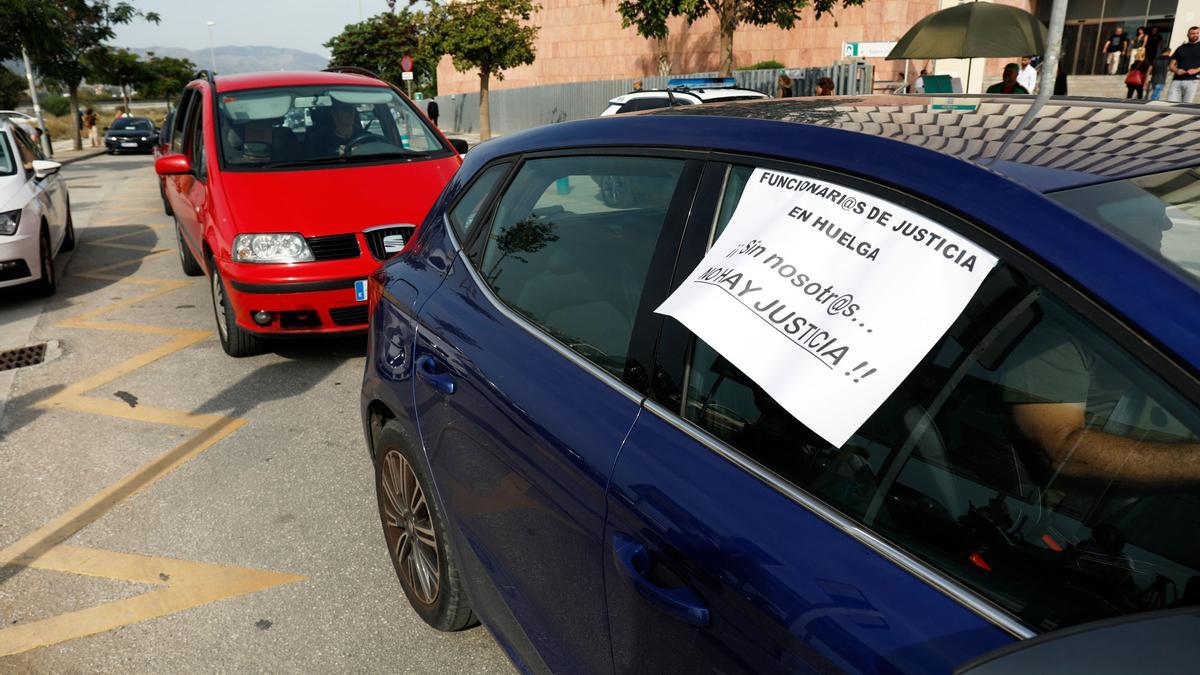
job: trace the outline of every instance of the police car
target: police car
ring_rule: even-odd
[[[735,77],[719,78],[678,78],[669,80],[665,89],[634,91],[612,99],[600,116],[605,116],[668,107],[704,103],[751,100],[769,98],[766,94],[755,90],[737,87]]]

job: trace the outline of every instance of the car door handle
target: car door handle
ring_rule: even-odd
[[[704,627],[709,623],[709,611],[698,595],[688,587],[668,588],[658,585],[645,576],[650,567],[650,555],[643,545],[618,532],[613,538],[614,556],[619,570],[645,600],[655,607],[692,625]]]
[[[454,379],[441,367],[435,358],[429,355],[422,355],[416,361],[417,374],[440,392],[447,395],[451,395],[455,392],[456,386]]]

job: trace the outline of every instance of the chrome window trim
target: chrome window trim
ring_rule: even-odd
[[[448,217],[448,212],[444,211],[442,215],[443,225],[454,248],[456,257],[464,258],[464,266],[477,286],[493,306],[502,314],[536,338],[595,377],[599,379],[634,403],[640,405],[645,401],[645,396],[611,374],[601,369],[556,340],[525,318],[516,313],[494,294],[467,257],[456,237]]]
[[[745,455],[710,435],[702,429],[651,400],[646,400],[644,407],[661,419],[707,447],[836,528],[988,621],[1019,639],[1035,638],[1037,633],[1004,610],[982,596],[855,522],[800,488],[774,474]]]
[[[387,224],[370,227],[361,230],[364,234],[379,230],[385,229],[398,228],[396,227],[416,228],[417,226],[411,223],[396,223],[392,224]],[[456,246],[457,248],[457,242],[455,242]]]

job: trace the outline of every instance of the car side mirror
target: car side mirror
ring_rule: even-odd
[[[1104,620],[1053,631],[1029,640],[1019,641],[979,657],[955,669],[955,675],[1023,675],[1034,672],[1050,672],[1058,674],[1081,674],[1139,672],[1193,672],[1200,661],[1200,641],[1195,639],[1200,632],[1200,608],[1188,607]]]
[[[41,179],[58,173],[62,165],[58,162],[46,160],[33,160],[32,167],[36,178]]]
[[[155,162],[155,172],[161,176],[189,174],[193,171],[187,156],[183,154],[170,154],[158,158]]]
[[[459,155],[463,155],[467,154],[469,147],[468,143],[466,140],[458,138],[450,138],[449,141]]]

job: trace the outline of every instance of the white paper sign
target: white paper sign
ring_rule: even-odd
[[[656,312],[675,317],[748,376],[800,421],[831,443],[842,446],[897,388],[961,313],[997,259],[965,238],[912,211],[851,188],[800,175],[757,169],[752,175],[729,224],[698,267]]]

